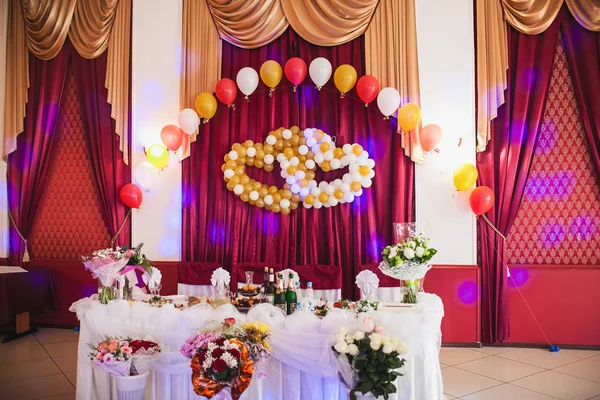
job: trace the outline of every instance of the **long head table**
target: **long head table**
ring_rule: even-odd
[[[163,347],[163,353],[152,369],[146,391],[146,398],[154,400],[171,399],[203,399],[193,393],[191,385],[191,370],[188,359],[179,354],[179,349],[186,339],[209,322],[232,316],[239,321],[260,320],[270,324],[272,329],[270,341],[273,351],[266,369],[267,377],[263,379],[254,379],[241,399],[254,400],[285,400],[348,399],[348,391],[337,377],[337,367],[330,348],[336,329],[340,326],[353,327],[356,322],[353,312],[341,310],[330,311],[323,320],[307,312],[297,312],[287,318],[273,306],[263,304],[253,307],[247,315],[239,313],[232,305],[226,305],[214,309],[203,303],[183,310],[175,309],[172,304],[157,308],[141,302],[113,301],[104,306],[91,298],[83,298],[71,306],[81,323],[78,352],[77,400],[116,399],[116,391],[107,373],[93,368],[88,358],[89,343],[96,343],[108,335],[142,338],[150,336]],[[373,312],[374,317],[386,326],[388,335],[397,337],[408,345],[409,353],[403,357],[408,361],[401,371],[405,374],[396,381],[398,390],[393,400],[443,400],[443,389],[438,355],[441,342],[441,320],[443,316],[443,303],[437,295],[420,293],[417,308],[384,308]]]

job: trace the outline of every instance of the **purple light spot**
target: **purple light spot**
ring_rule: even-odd
[[[219,244],[223,244],[225,241],[225,230],[223,225],[217,222],[213,222],[209,224],[207,231],[208,236],[209,236],[214,243]]]
[[[511,278],[508,279],[508,283],[509,287],[520,287],[524,284],[526,283],[529,278],[529,271],[525,269],[516,269],[511,268],[510,271]]]
[[[543,123],[536,149],[536,154],[546,154],[550,153],[555,146],[557,142],[559,133],[558,129],[554,121],[547,120]]]
[[[473,304],[477,301],[478,295],[478,287],[475,281],[465,281],[459,286],[457,294],[461,302],[468,305]]]
[[[594,218],[589,216],[579,215],[573,219],[570,226],[570,230],[573,234],[577,240],[590,240],[594,237],[596,230],[596,225],[594,221]]]
[[[527,199],[530,201],[545,201],[549,200],[556,201],[564,201],[570,196],[575,186],[576,180],[575,176],[572,171],[545,172],[536,172],[531,174],[527,183],[526,192]]]
[[[180,248],[180,244],[178,240],[175,236],[166,236],[161,239],[159,247],[160,252],[162,256],[170,257],[174,255],[178,252]]]
[[[540,228],[539,234],[541,243],[547,248],[551,248],[559,246],[565,238],[566,232],[564,224],[553,222],[547,223]]]

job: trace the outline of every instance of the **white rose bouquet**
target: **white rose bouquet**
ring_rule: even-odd
[[[361,324],[361,329],[350,331],[343,326],[336,331],[335,342],[332,348],[337,357],[340,376],[350,391],[350,400],[356,400],[357,391],[363,394],[370,393],[376,398],[382,397],[387,400],[391,393],[395,393],[397,389],[394,383],[401,374],[397,370],[405,364],[406,360],[399,357],[407,352],[407,346],[396,338],[381,334],[384,330],[374,325],[370,316],[365,316]]]

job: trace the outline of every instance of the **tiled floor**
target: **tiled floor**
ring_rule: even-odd
[[[550,400],[554,399],[571,400],[600,400],[600,351],[562,350],[558,353],[551,353],[546,350],[485,347],[480,349],[454,348],[442,348],[440,356],[445,391],[447,400]],[[42,329],[37,334],[0,345],[0,400],[34,400],[38,399],[59,400],[75,400],[77,342],[78,334],[72,330]]]

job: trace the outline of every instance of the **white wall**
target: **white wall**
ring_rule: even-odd
[[[8,207],[7,203],[6,180],[6,170],[7,164],[2,160],[4,141],[4,116],[5,92],[6,40],[8,13],[8,1],[0,1],[0,258],[4,258],[8,257],[8,217],[7,213]]]
[[[475,89],[473,0],[416,0],[417,31],[422,117],[424,125],[431,123],[439,124],[443,131],[443,140],[439,147],[440,153],[429,154],[424,165],[419,165],[416,170],[416,221],[426,223],[426,232],[439,252],[433,261],[437,264],[476,265],[476,237],[475,218],[469,207],[469,192],[457,193],[452,181],[454,168],[465,162],[475,163],[475,110],[474,97]],[[460,137],[463,143],[458,147]]]
[[[132,117],[133,139],[131,164],[134,172],[136,165],[146,160],[143,147],[155,143],[161,143],[160,132],[163,125],[176,124],[179,110],[179,97],[181,54],[182,0],[133,0],[132,53]],[[159,176],[154,188],[144,195],[143,203],[139,211],[132,212],[132,245],[144,242],[144,253],[152,260],[179,260],[181,245],[181,166],[172,154],[169,165]]]

